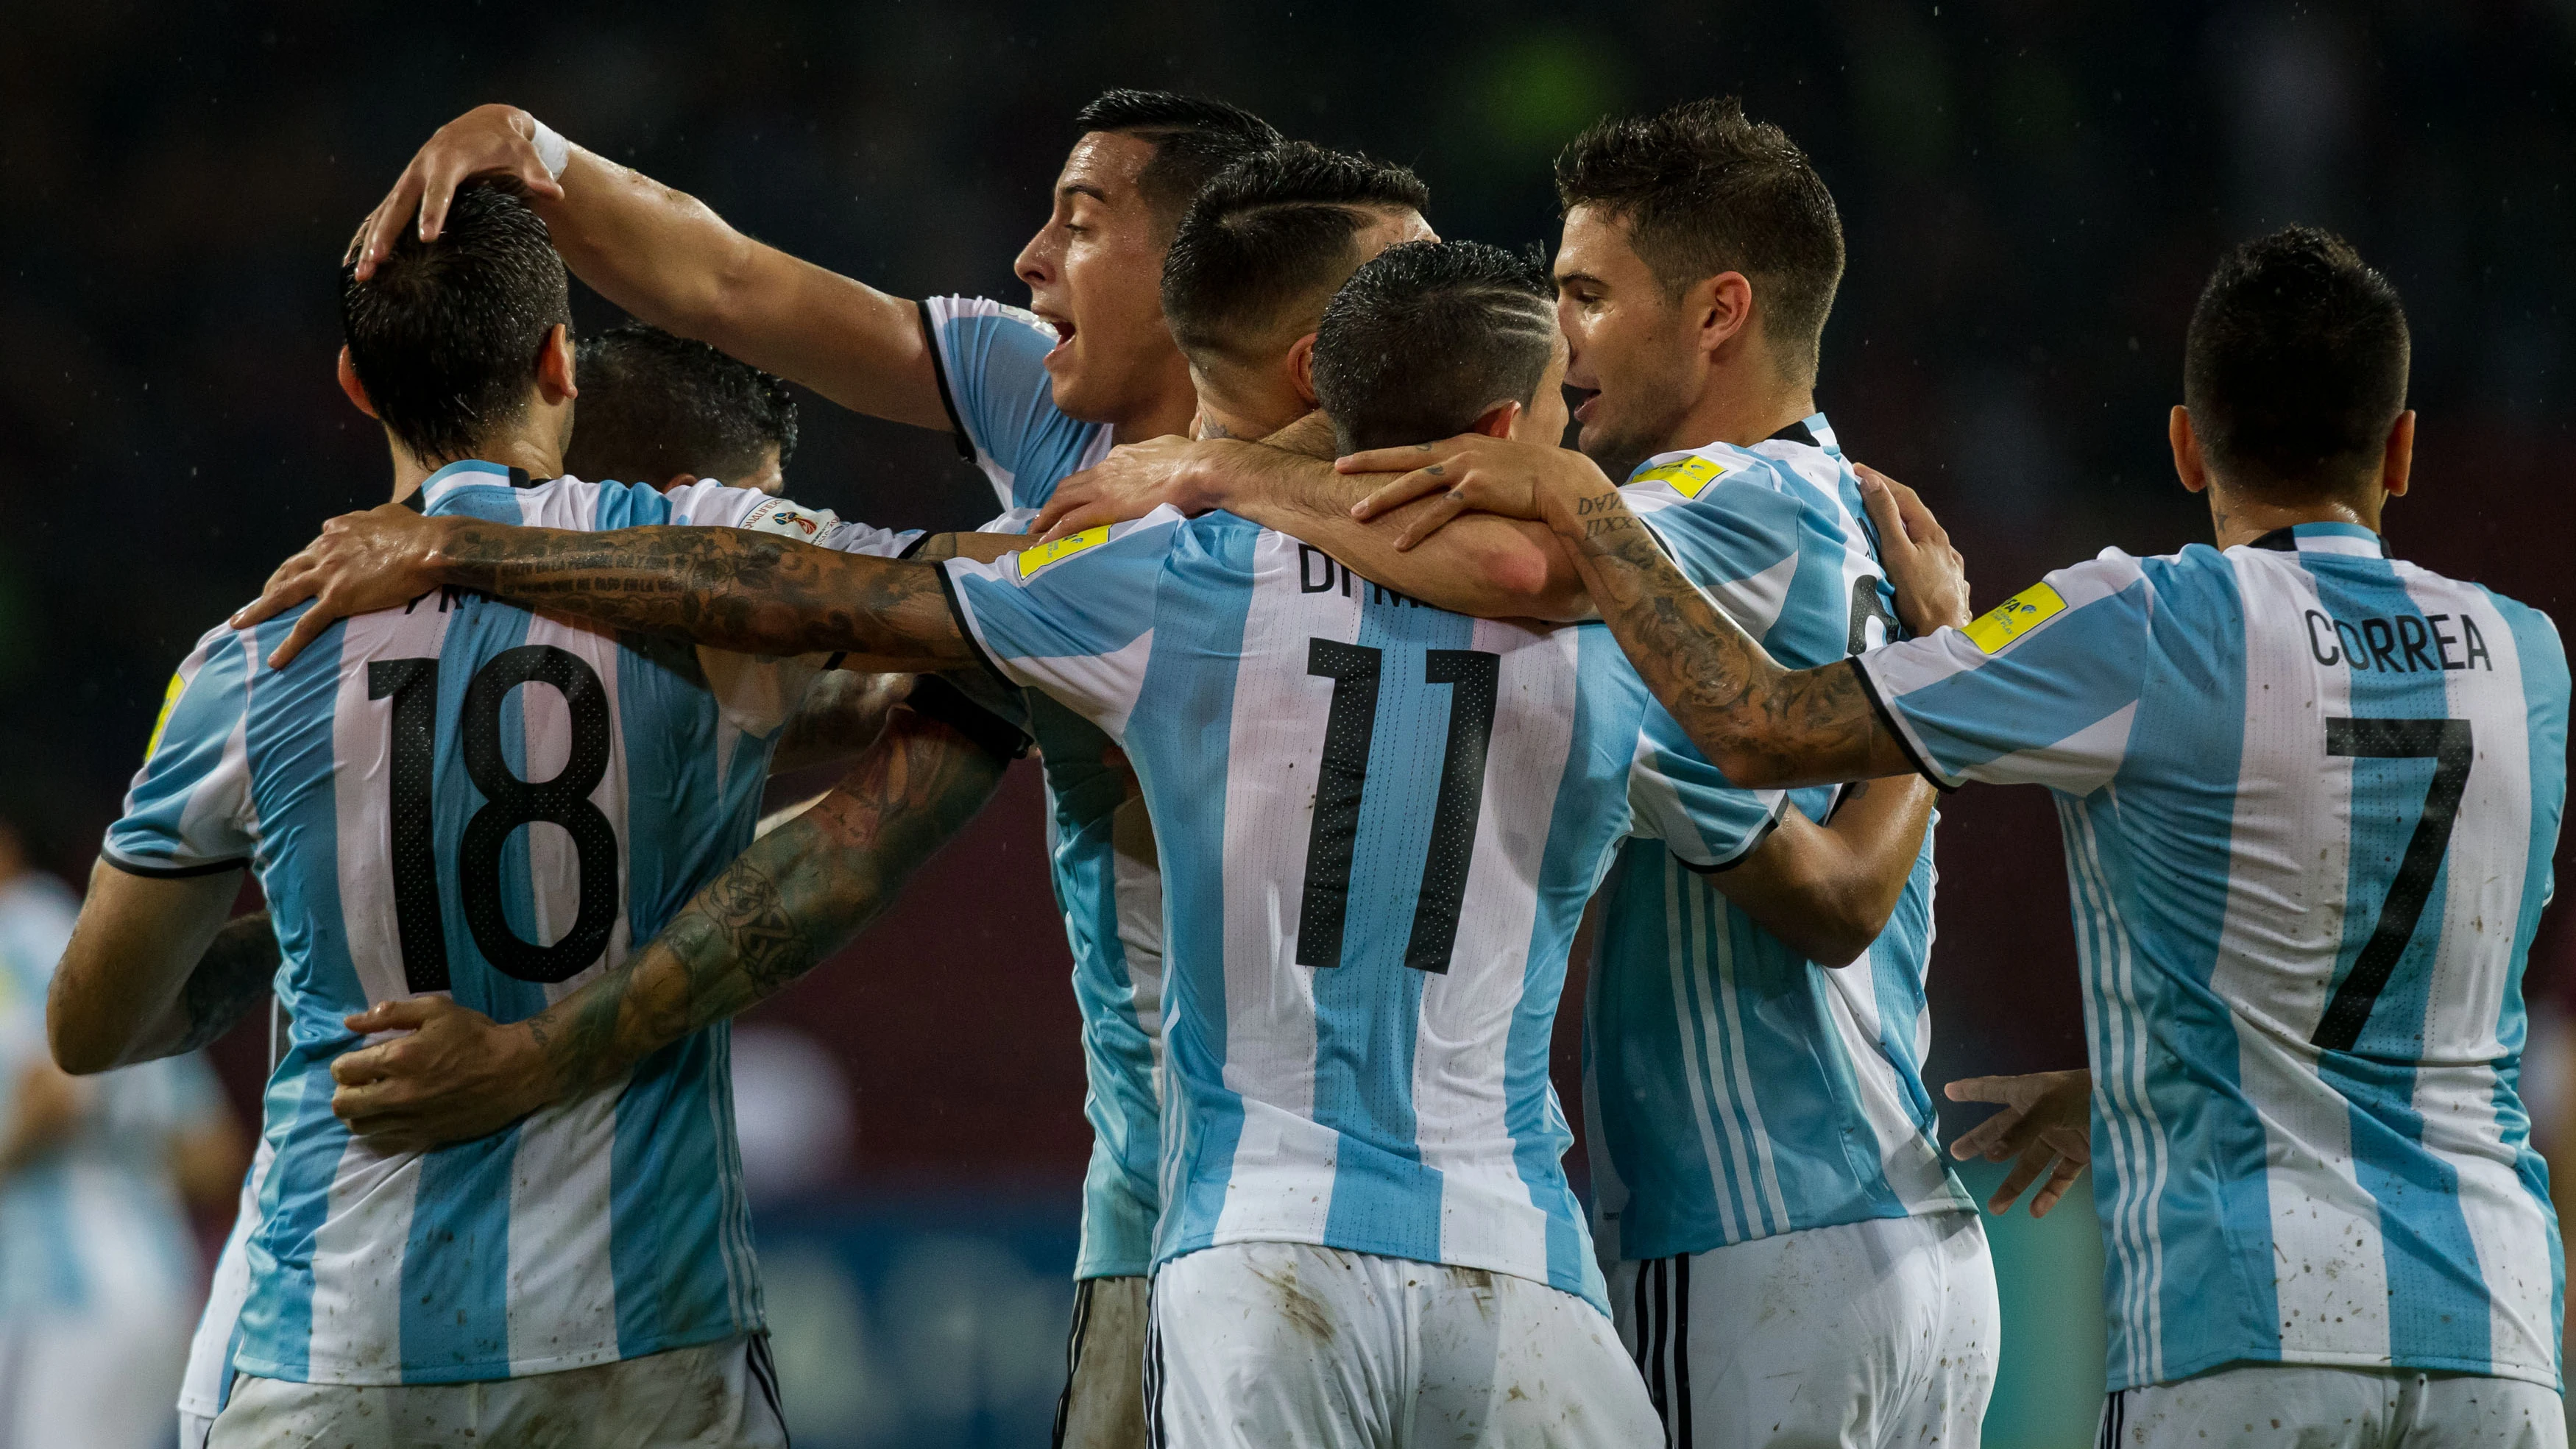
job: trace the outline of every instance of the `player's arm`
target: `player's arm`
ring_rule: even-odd
[[[534,1018],[506,1026],[437,996],[385,1003],[348,1019],[353,1031],[412,1030],[407,1037],[347,1054],[334,1062],[334,1111],[386,1150],[412,1150],[483,1136],[532,1111],[613,1079],[644,1056],[777,993],[842,948],[888,905],[914,870],[984,806],[1007,765],[1002,753],[908,707],[895,709],[881,738],[822,801],[751,845],[622,968],[599,977]]]
[[[1597,466],[1579,452],[1469,434],[1442,443],[1353,454],[1336,465],[1346,473],[1401,472],[1361,506],[1372,516],[1424,498],[1438,505],[1431,523],[1477,510],[1544,521],[1571,553],[1592,601],[1642,676],[1701,751],[1739,787],[1774,788],[1908,774],[1916,768],[1850,660],[1805,670],[1786,670],[1692,584]],[[1967,623],[1966,594],[1960,561],[1929,513],[1903,486],[1864,472],[1863,498],[1880,530],[1883,561],[1910,627]]]
[[[696,199],[576,146],[570,146],[558,181],[538,151],[536,119],[519,108],[495,104],[478,107],[444,126],[422,147],[365,224],[351,248],[362,280],[389,253],[400,230],[417,220],[421,237],[435,238],[456,187],[470,176],[505,172],[524,186],[571,272],[635,316],[814,389],[844,406],[892,420],[946,431],[950,424],[915,303],[882,293],[745,236]]]
[[[93,870],[90,888],[50,990],[47,1023],[54,1060],[67,1072],[84,1075],[194,1049],[220,1037],[267,988],[278,958],[265,914],[227,931],[227,918],[243,877],[239,868],[174,878],[133,874],[103,860]]]
[[[508,526],[462,517],[427,517],[397,503],[326,522],[322,536],[274,573],[260,599],[234,617],[235,628],[248,627],[308,598],[315,601],[269,658],[280,667],[337,618],[398,605],[443,585],[465,588],[526,607],[615,629],[684,636],[704,645],[755,655],[844,654],[847,667],[884,672],[934,671],[970,666],[977,659],[948,602],[937,563],[838,552],[752,530],[664,525],[600,533]]]
[[[1570,557],[1541,523],[1472,514],[1416,550],[1402,541],[1435,504],[1412,504],[1363,521],[1350,511],[1381,480],[1340,475],[1326,459],[1280,445],[1282,434],[1260,442],[1168,438],[1116,448],[1100,464],[1061,482],[1031,531],[1051,538],[1141,516],[1168,502],[1188,515],[1223,509],[1318,547],[1366,579],[1437,607],[1480,617],[1524,617],[1565,623],[1594,617]]]
[[[1878,937],[1899,902],[1917,860],[1937,791],[1919,777],[1857,782],[1847,787],[1826,823],[1811,822],[1793,806],[1785,807],[1778,827],[1738,863],[1710,876],[1711,884],[1754,919],[1809,960],[1828,967],[1842,967],[1859,958]]]

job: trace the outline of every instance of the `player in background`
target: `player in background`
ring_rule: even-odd
[[[45,993],[72,929],[79,902],[59,880],[32,864],[14,827],[0,822],[0,1444],[89,1449],[158,1449],[168,1430],[167,1392],[177,1380],[202,1266],[185,1209],[226,1202],[248,1158],[247,1142],[202,1053],[193,1052],[82,1082],[63,1073],[46,1055],[42,1018]]]
[[[1190,377],[1163,321],[1157,286],[1165,251],[1187,203],[1216,171],[1279,140],[1269,125],[1229,104],[1163,92],[1112,90],[1084,108],[1046,220],[1014,263],[1031,292],[1029,311],[978,298],[898,299],[742,236],[696,200],[568,143],[521,110],[486,105],[448,124],[425,146],[372,217],[353,251],[362,276],[401,231],[437,232],[452,189],[467,175],[506,171],[525,183],[574,274],[637,317],[712,345],[862,413],[947,431],[992,482],[1009,521],[1044,504],[1057,482],[1123,442],[1186,431],[1197,407]],[[1152,1186],[1159,1130],[1149,1110],[1159,999],[1161,909],[1150,827],[1127,772],[1100,730],[1039,695],[1024,705],[1046,768],[1050,862],[1081,1003],[1094,1151],[1087,1176],[1077,1280],[1130,1279],[1098,1303],[1080,1289],[1064,1410],[1068,1445],[1138,1443],[1136,1353],[1084,1351],[1084,1339],[1141,1343],[1143,1291],[1157,1202]],[[924,753],[910,779],[947,781],[958,796],[915,802],[954,823],[989,796],[982,746],[942,735],[951,753],[933,765]],[[819,917],[797,941],[800,958],[842,932]],[[845,881],[874,880],[877,862],[861,858],[834,868]],[[870,818],[845,817],[844,831],[871,829]]]
[[[376,1151],[326,1112],[332,1060],[362,1040],[342,1018],[392,998],[446,993],[496,1017],[524,1017],[621,958],[747,842],[770,746],[816,664],[636,644],[472,596],[435,592],[335,628],[292,670],[259,669],[257,640],[220,627],[186,661],[53,985],[49,1025],[56,1061],[81,1073],[166,1053],[203,1013],[183,986],[255,859],[284,953],[277,984],[292,1026],[273,1076],[230,1385],[210,1442],[511,1443],[550,1423],[583,1426],[559,1443],[781,1444],[727,1106],[723,1033],[700,1033],[611,1085],[481,1141],[429,1153]],[[716,524],[892,553],[909,541],[709,482],[676,495],[556,476],[575,398],[565,275],[532,211],[497,188],[461,191],[439,243],[405,242],[368,283],[344,276],[341,379],[353,402],[385,423],[397,498],[428,514],[583,527],[641,519]]]
[[[1935,1108],[1922,1082],[1933,885],[1930,785],[1909,779],[1779,796],[1731,790],[1662,711],[1650,712],[1662,777],[1697,780],[1729,808],[1661,821],[1626,846],[1606,893],[1586,1019],[1587,1101],[1598,1244],[1610,1269],[1613,1308],[1676,1446],[1975,1441],[2001,1341],[1992,1267],[1974,1205],[1940,1159]],[[1780,658],[1817,665],[1889,641],[1897,618],[1861,486],[1813,399],[1821,333],[1844,262],[1831,193],[1791,140],[1728,102],[1694,102],[1652,117],[1606,122],[1573,141],[1557,164],[1566,226],[1554,269],[1584,452],[1617,478],[1681,569]],[[1396,513],[1356,505],[1376,481],[1241,448],[1147,446],[1069,484],[1041,521],[1085,521],[1153,502],[1227,508],[1317,542],[1372,578],[1434,603],[1476,614],[1585,614],[1591,601],[1558,593],[1567,564],[1554,541],[1485,526],[1472,548],[1438,552],[1457,502],[1430,496]]]
[[[575,344],[581,406],[565,468],[580,476],[633,479],[669,492],[709,478],[779,496],[796,437],[796,405],[775,379],[709,348],[631,321]],[[858,755],[843,792],[882,788],[886,755],[901,755],[910,737],[939,729],[920,718],[923,703],[889,718],[888,711],[911,685],[907,678],[834,670],[812,684],[771,751],[772,774]],[[248,1286],[247,1239],[259,1216],[255,1174],[244,1182],[233,1231],[225,1242],[189,1354],[178,1400],[182,1449],[202,1449],[221,1404],[236,1319]],[[263,909],[228,923],[191,978],[191,992],[246,1005],[266,998],[279,958],[269,914]],[[420,1150],[485,1134],[538,1107],[574,1094],[567,1088],[510,1114],[445,1138],[387,1135],[377,1144],[390,1150]],[[404,1030],[417,1039],[423,1014],[451,1004],[429,996],[388,1005],[385,1025],[356,1028],[367,1031]],[[234,1018],[219,1006],[202,1013],[200,1030],[219,1035]],[[367,1053],[358,1051],[333,1062],[335,1076],[363,1071]],[[632,1057],[585,1086],[596,1086],[635,1064]],[[703,1021],[654,1042],[657,1049],[681,1039]],[[922,541],[926,551],[950,547],[945,536]]]
[[[645,483],[668,491],[707,478],[779,497],[785,489],[784,470],[795,450],[798,424],[797,403],[780,379],[728,357],[710,345],[672,334],[649,324],[630,321],[580,340],[576,348],[577,373],[583,393],[579,422],[564,463],[577,477]]]
[[[2183,486],[2208,495],[2217,544],[2143,560],[2115,550],[2054,574],[1974,623],[1818,670],[1783,671],[1663,562],[1614,491],[1553,456],[1465,440],[1432,451],[1468,504],[1546,519],[1576,554],[1607,619],[1669,707],[1731,777],[1778,785],[1919,771],[1947,788],[1969,780],[2048,785],[2060,803],[2086,1001],[2110,1333],[2105,1444],[2561,1445],[2561,1241],[2516,1085],[2524,1028],[2521,979],[2563,813],[2569,684],[2563,646],[2546,615],[2391,557],[2381,531],[2386,505],[2409,487],[2415,417],[2405,406],[2409,333],[2395,290],[2336,236],[2295,227],[2237,248],[2222,261],[2193,312],[2170,441]]]

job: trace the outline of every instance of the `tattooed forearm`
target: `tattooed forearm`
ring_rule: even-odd
[[[822,802],[756,842],[702,891],[625,968],[602,977],[530,1021],[558,1097],[607,1081],[650,1053],[773,995],[835,953],[884,910],[912,873],[982,807],[1000,781],[1005,764],[948,727],[899,708],[876,743]]]
[[[1853,670],[1843,663],[1802,671],[1786,671],[1685,577],[1613,487],[1573,497],[1569,515],[1551,520],[1573,549],[1599,612],[1652,689],[1690,736],[1738,785],[1771,786],[1858,778],[1904,770],[1905,763],[1885,734]]]
[[[971,652],[947,603],[933,564],[842,553],[747,530],[698,527],[653,527],[593,533],[460,522],[441,541],[434,562],[443,581],[529,607],[626,630],[678,634],[712,646],[768,656],[842,650],[875,661],[937,668],[971,661]]]
[[[181,994],[182,1033],[166,1054],[191,1052],[218,1040],[269,994],[281,957],[269,913],[266,909],[231,920],[219,932],[187,979]]]

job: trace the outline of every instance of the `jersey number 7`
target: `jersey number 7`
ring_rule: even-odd
[[[2328,718],[2326,748],[2329,756],[2363,758],[2429,758],[2436,761],[2419,816],[2372,932],[2340,985],[2335,988],[2311,1043],[2326,1050],[2351,1051],[2412,936],[2440,871],[2474,758],[2471,722],[2461,718]]]
[[[468,819],[457,855],[459,898],[472,939],[482,956],[505,975],[537,984],[565,981],[601,957],[612,932],[619,902],[616,833],[589,795],[605,776],[609,755],[610,711],[597,673],[576,655],[554,646],[529,645],[506,650],[486,663],[468,682],[460,725],[466,773],[487,802]],[[390,834],[397,926],[407,985],[415,993],[449,990],[451,982],[435,845],[434,755],[439,659],[413,658],[370,662],[369,698],[391,698]],[[572,928],[549,946],[519,938],[507,921],[502,898],[502,848],[515,830],[543,820],[568,832],[578,859],[579,907]],[[549,684],[564,698],[571,724],[569,757],[562,771],[542,783],[521,779],[511,770],[502,746],[501,709],[512,689],[529,684]]]
[[[1296,963],[1310,967],[1340,966],[1355,846],[1376,716],[1384,653],[1377,648],[1312,638],[1307,673],[1334,680],[1316,792],[1300,907]],[[1403,965],[1445,975],[1453,952],[1481,805],[1482,785],[1497,701],[1500,655],[1489,651],[1434,649],[1425,654],[1425,683],[1452,686],[1447,742],[1436,793],[1431,833]]]

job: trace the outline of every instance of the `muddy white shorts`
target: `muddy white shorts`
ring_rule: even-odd
[[[2183,1380],[2122,1391],[2107,1396],[2099,1443],[2124,1449],[2480,1449],[2562,1449],[2569,1443],[2560,1393],[2542,1384],[2487,1376],[2300,1365],[2254,1364],[2225,1368]]]
[[[1610,1278],[1618,1331],[1640,1368],[1674,1449],[1877,1449],[1881,1446],[1977,1446],[2001,1345],[1997,1288],[1982,1226],[1974,1213],[1962,1212],[1801,1230],[1680,1257],[1618,1263]]]
[[[1645,1389],[1606,1317],[1575,1294],[1511,1275],[1285,1242],[1232,1244],[1201,1250],[1165,1263],[1153,1280],[1145,1380],[1148,1415],[1158,1449],[1471,1449],[1476,1446],[1630,1449],[1655,1442],[1659,1432]]]
[[[364,1386],[300,1383],[239,1374],[208,1440],[209,1449],[283,1449],[325,1444],[337,1449],[482,1449],[496,1445],[542,1445],[562,1449],[784,1449],[787,1442],[765,1335],[755,1335],[604,1364],[519,1378],[458,1384]]]

